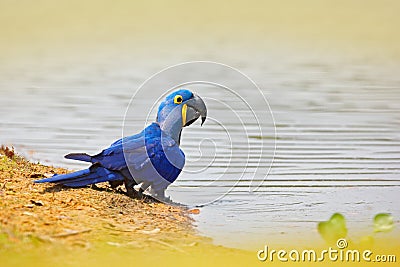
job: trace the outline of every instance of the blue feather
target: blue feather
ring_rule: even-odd
[[[109,181],[124,180],[124,177],[120,173],[113,171],[108,170],[105,168],[97,165],[93,165],[88,169],[81,170],[76,172],[66,174],[58,175],[57,174],[52,177],[40,180],[34,181],[37,183],[43,183],[48,182],[60,184],[72,187],[80,187],[96,183],[104,182]]]
[[[79,160],[81,161],[90,162],[92,161],[92,157],[89,155],[85,153],[71,153],[64,156],[67,159]]]
[[[90,168],[67,174],[59,175],[54,175],[53,177],[35,181],[37,183],[55,183],[73,187],[80,187],[101,182],[114,181],[124,181],[126,186],[131,186],[135,184],[143,183],[151,186],[154,191],[163,194],[166,188],[177,179],[185,163],[185,155],[179,147],[180,137],[182,126],[181,110],[179,104],[174,103],[174,97],[178,95],[185,101],[193,97],[193,93],[187,90],[182,89],[175,92],[166,97],[164,101],[160,104],[157,116],[157,122],[151,124],[138,134],[122,138],[114,142],[107,148],[95,155],[89,155],[85,153],[72,153],[65,156],[68,159],[78,160],[93,163]],[[161,124],[164,130],[161,130]]]
[[[131,136],[121,139],[108,148],[97,154],[92,156],[84,153],[73,153],[66,155],[66,158],[90,162],[94,164],[90,168],[72,173],[61,175],[56,175],[50,178],[34,181],[37,183],[43,183],[48,182],[61,184],[72,187],[78,187],[103,182],[121,180],[122,182],[125,178],[136,182],[134,183],[148,182],[152,183],[156,190],[166,188],[170,183],[174,182],[180,173],[185,163],[185,156],[173,139],[163,133],[160,127],[157,123],[152,123],[139,134]]]

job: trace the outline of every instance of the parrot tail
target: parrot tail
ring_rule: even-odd
[[[56,174],[49,178],[33,181],[36,183],[47,183],[45,182],[60,184],[71,187],[82,187],[88,185],[102,182],[113,181],[124,181],[124,176],[117,171],[112,171],[107,169],[103,167],[98,164],[93,164],[90,168],[82,170],[67,174],[62,174],[60,175]]]
[[[69,154],[68,154],[64,156],[66,159],[70,159],[83,161],[88,162],[92,162],[92,156],[89,155],[85,153],[71,153]]]

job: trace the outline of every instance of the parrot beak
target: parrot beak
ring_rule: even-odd
[[[184,103],[182,107],[182,126],[185,127],[190,125],[194,122],[201,116],[201,120],[202,120],[201,124],[202,126],[205,121],[207,116],[207,110],[206,106],[204,102],[198,95],[194,94],[193,94],[192,98],[191,98],[185,102]]]

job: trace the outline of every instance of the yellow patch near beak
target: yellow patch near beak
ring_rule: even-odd
[[[182,125],[183,127],[186,123],[187,104],[184,104],[182,107]]]

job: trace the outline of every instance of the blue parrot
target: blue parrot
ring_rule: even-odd
[[[99,153],[92,156],[85,153],[71,153],[64,157],[68,159],[78,160],[92,163],[90,168],[67,174],[57,175],[44,179],[34,181],[38,183],[53,183],[60,184],[70,187],[81,187],[102,182],[109,182],[113,188],[124,183],[128,196],[135,198],[140,198],[145,190],[150,187],[153,196],[160,200],[165,201],[170,200],[165,195],[166,188],[176,180],[185,164],[185,155],[179,147],[183,127],[189,126],[200,117],[203,124],[207,116],[207,109],[203,100],[197,95],[186,89],[182,89],[169,94],[159,106],[156,120],[139,133],[131,136],[121,138]],[[133,187],[140,184],[139,192]]]

